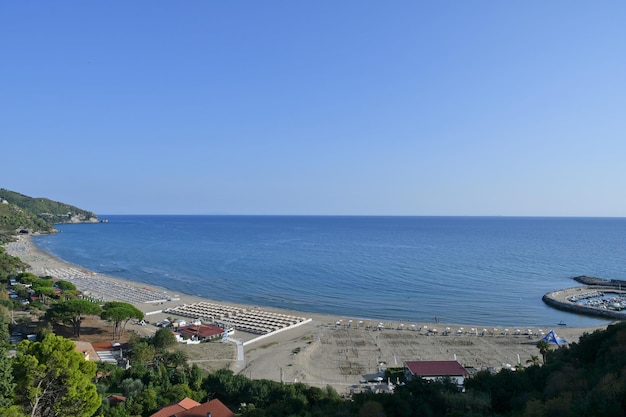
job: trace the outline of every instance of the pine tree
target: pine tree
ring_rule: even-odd
[[[15,380],[15,403],[21,406],[24,412],[34,417],[91,417],[101,404],[101,397],[97,392],[96,386],[92,381],[95,376],[97,368],[96,363],[85,360],[82,354],[76,351],[74,343],[68,339],[53,334],[49,334],[40,342],[21,341],[17,348],[17,354],[13,362],[13,373]]]
[[[7,356],[6,348],[0,346],[0,414],[3,408],[7,408],[13,404],[13,393],[15,386],[12,373],[12,359]]]

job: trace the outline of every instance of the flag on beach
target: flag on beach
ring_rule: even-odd
[[[564,343],[567,343],[566,339],[558,337],[554,331],[555,330],[552,330],[546,334],[542,339],[548,343],[553,343],[559,346]]]

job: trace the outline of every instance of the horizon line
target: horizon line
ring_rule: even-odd
[[[446,218],[543,218],[566,219],[624,219],[626,216],[576,215],[457,215],[419,214],[290,214],[236,213],[109,213],[107,214],[95,214],[99,217],[106,216],[201,216],[260,217],[399,217]]]

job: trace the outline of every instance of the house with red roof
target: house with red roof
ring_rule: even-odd
[[[405,361],[405,366],[407,378],[416,377],[420,377],[429,380],[441,380],[449,377],[452,380],[459,386],[463,386],[465,378],[469,377],[469,373],[458,361],[452,360],[454,361]]]
[[[182,400],[176,403],[165,406],[149,417],[169,417],[177,415],[182,412],[186,411],[197,406],[201,405],[201,404],[187,397]]]
[[[185,398],[179,402],[164,407],[149,417],[205,417],[209,416],[214,417],[235,417],[235,414],[219,400],[215,399],[201,404],[189,398]]]
[[[176,417],[235,417],[235,414],[218,399],[214,399],[198,406],[177,414]]]
[[[126,397],[120,395],[112,394],[106,397],[107,401],[108,399],[109,404],[111,407],[115,407],[122,403],[126,401]]]
[[[224,329],[217,326],[209,325],[190,325],[178,328],[178,333],[185,338],[195,340],[214,339],[218,339],[222,337],[224,333]]]

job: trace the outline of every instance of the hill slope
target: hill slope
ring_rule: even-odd
[[[66,204],[43,198],[34,198],[4,189],[0,189],[0,243],[10,241],[12,236],[22,232],[35,233],[51,233],[57,231],[52,224],[66,223],[97,222],[98,218],[94,213]]]
[[[64,223],[94,222],[98,221],[97,216],[92,212],[80,209],[74,206],[58,202],[45,198],[34,198],[15,192],[4,189],[0,189],[0,201],[5,200],[10,204],[14,205],[27,212],[49,223],[55,224]]]

